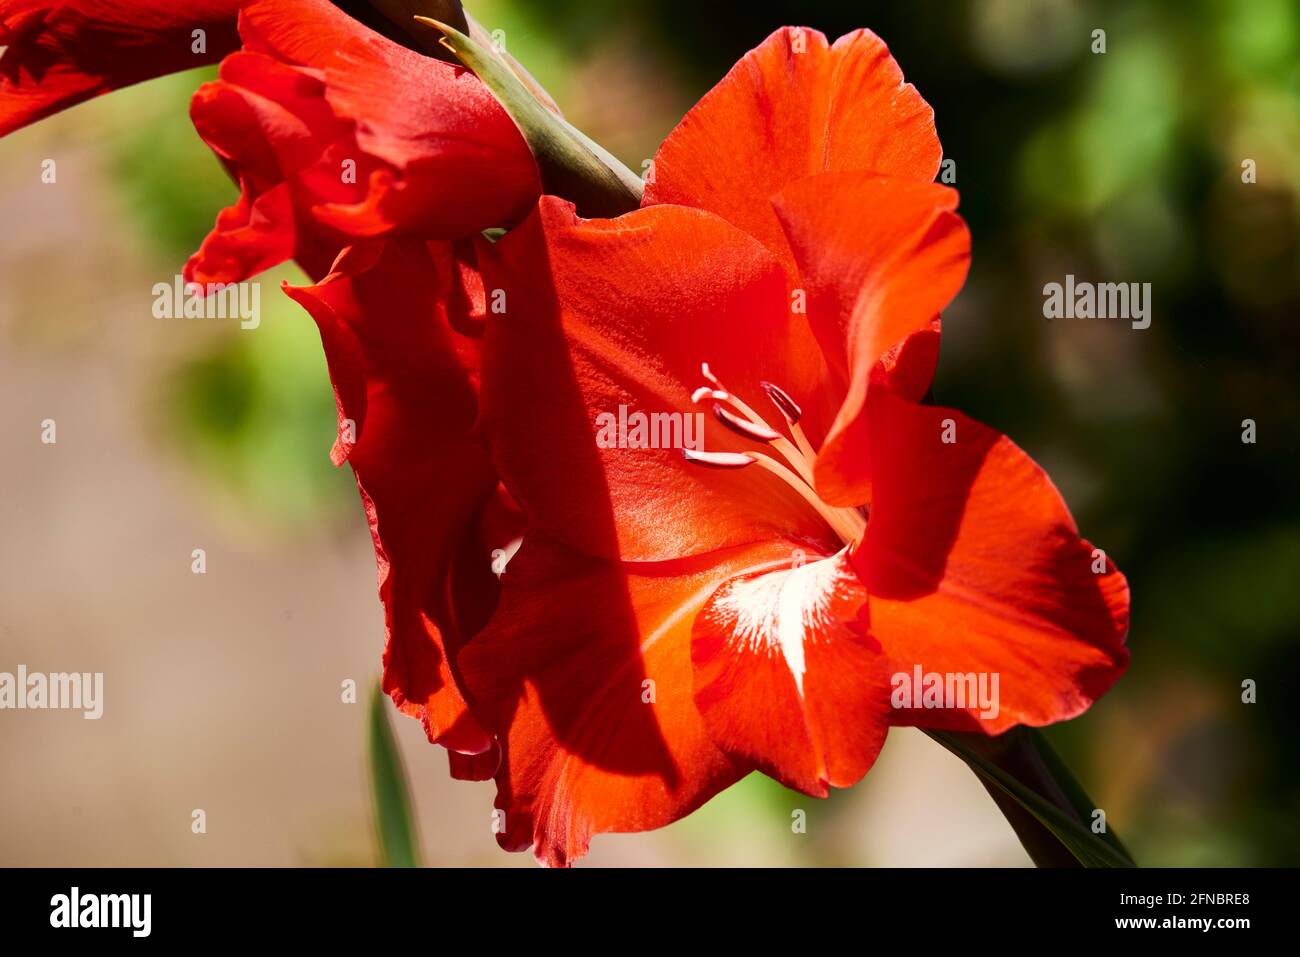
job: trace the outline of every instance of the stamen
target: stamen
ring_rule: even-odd
[[[766,422],[745,403],[733,394],[727,392],[721,382],[712,372],[708,363],[704,361],[701,365],[701,374],[715,387],[709,394],[717,401],[727,403],[744,417],[751,425],[775,433],[777,437],[769,440],[774,448],[780,452],[797,472],[811,485],[813,481],[813,475],[809,464],[815,456],[811,451],[806,439],[802,440],[799,448],[768,426]],[[705,387],[701,387],[692,394],[693,401],[698,403],[705,394]],[[802,438],[797,425],[791,427],[792,433]]]
[[[785,391],[775,384],[764,381],[759,383],[771,401],[775,404],[785,417],[793,439],[801,454],[809,461],[815,461],[817,455],[798,423],[802,415],[801,407]],[[809,481],[813,482],[810,470]]]
[[[731,397],[727,392],[706,386],[701,386],[692,393],[692,402],[696,404],[700,403],[704,398],[711,398],[718,401],[730,401]]]
[[[754,456],[746,453],[728,452],[715,452],[682,448],[682,455],[689,462],[716,468],[732,469],[744,467],[753,464],[756,460]]]
[[[782,438],[781,434],[763,424],[761,425],[739,417],[730,412],[721,405],[715,404],[713,410],[715,417],[723,424],[740,435],[755,441],[764,442],[772,442]]]
[[[797,424],[802,414],[801,408],[784,390],[774,384],[764,381],[759,384],[770,399],[780,410],[790,425]]]

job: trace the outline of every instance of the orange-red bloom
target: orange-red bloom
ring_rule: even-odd
[[[195,127],[240,182],[240,200],[218,216],[215,228],[186,267],[187,279],[199,282],[235,282],[291,258],[328,265],[337,251],[353,239],[394,233],[448,241],[520,219],[541,190],[533,154],[509,116],[474,76],[461,67],[414,52],[368,29],[326,0],[252,0],[244,5],[238,22],[244,48],[223,60],[219,79],[198,89],[191,108]]]
[[[1125,669],[1128,595],[1124,578],[1083,540],[1047,475],[1007,438],[953,410],[921,404],[937,359],[937,315],[965,280],[970,245],[953,190],[931,183],[941,154],[928,109],[874,35],[861,31],[830,45],[816,32],[782,30],[745,58],[663,144],[643,209],[612,220],[583,220],[563,201],[545,196],[530,219],[498,243],[479,245],[485,285],[507,297],[507,315],[488,317],[481,417],[501,476],[529,518],[523,546],[504,576],[501,603],[490,624],[458,656],[471,699],[501,738],[498,806],[506,812],[501,844],[562,864],[583,854],[593,833],[650,829],[679,818],[755,767],[813,796],[855,782],[872,765],[891,723],[1000,732],[1015,724],[1043,725],[1084,711]],[[1001,698],[993,715],[971,702],[944,708],[892,706],[893,675],[925,672],[999,674]],[[594,422],[623,409],[665,418],[709,412],[702,445],[687,449],[596,443]]]
[[[85,0],[0,0],[0,117],[0,136],[86,98],[152,77],[222,60],[219,79],[198,89],[191,108],[195,127],[240,184],[239,201],[219,214],[214,229],[185,267],[186,280],[200,283],[241,281],[292,258],[314,276],[324,275],[337,254],[354,239],[393,234],[452,240],[520,220],[541,191],[535,158],[511,118],[475,76],[462,67],[419,54],[371,30],[327,0],[206,0],[191,5],[140,0],[117,4]]]

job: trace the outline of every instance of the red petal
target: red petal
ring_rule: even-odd
[[[219,213],[215,228],[186,266],[186,279],[199,283],[240,281],[296,256],[302,241],[318,241],[320,235],[299,236],[297,210],[304,202],[301,174],[319,160],[332,140],[347,135],[348,126],[335,118],[323,99],[323,86],[318,79],[261,53],[239,52],[228,57],[222,64],[220,80],[203,85],[195,94],[190,111],[197,131],[239,178],[242,193],[237,204]],[[336,250],[343,241],[335,238]]]
[[[455,560],[478,531],[477,518],[496,495],[497,479],[479,444],[469,435],[476,415],[477,343],[452,332],[443,304],[454,278],[450,246],[409,240],[381,240],[348,249],[322,284],[286,291],[309,311],[320,327],[339,406],[341,437],[334,450],[336,462],[346,457],[354,468],[374,538],[387,631],[384,688],[404,711],[423,719],[431,739],[452,749],[478,754],[492,746],[491,738],[470,712],[459,686],[454,655],[470,634],[460,626],[451,588]],[[486,549],[478,556],[485,576],[492,560]],[[355,445],[344,438],[354,422]]]
[[[643,204],[674,203],[711,210],[762,241],[784,260],[786,243],[768,200],[793,182],[823,171],[866,170],[928,182],[937,172],[941,153],[930,108],[904,77],[881,39],[869,31],[860,30],[840,38],[832,47],[817,30],[783,27],[748,54],[687,115],[665,141],[654,160],[654,181],[647,186]]]
[[[365,235],[393,227],[417,227],[431,238],[457,238],[524,217],[541,189],[532,153],[510,117],[472,72],[440,60],[428,58],[361,27],[324,0],[256,0],[245,9],[247,42],[262,42],[290,61],[325,71],[326,98],[336,114],[355,123],[356,146],[366,155],[387,165],[363,203],[341,194],[337,207],[323,199],[323,216],[350,234]],[[321,26],[326,17],[349,25],[350,39],[341,43]]]
[[[801,317],[790,318],[782,272],[762,246],[711,214],[679,207],[652,207],[612,220],[580,220],[568,203],[546,196],[533,216],[498,243],[479,245],[489,301],[499,293],[506,313],[489,315],[483,418],[502,477],[537,529],[590,555],[649,561],[666,560],[786,535],[816,538],[830,534],[812,509],[792,489],[758,466],[719,473],[685,461],[679,448],[599,447],[600,416],[678,414],[680,425],[704,423],[704,447],[711,451],[754,451],[755,445],[714,420],[690,395],[705,382],[700,364],[707,361],[729,390],[780,422],[779,413],[760,388],[763,380],[777,382],[804,404],[808,417],[826,421],[823,358]]]
[[[691,697],[690,625],[694,614],[721,582],[744,567],[738,554],[665,565],[622,564],[583,556],[544,537],[530,534],[505,572],[501,604],[489,627],[460,653],[461,672],[502,736],[504,756],[498,775],[497,807],[505,813],[505,827],[497,839],[505,849],[519,851],[535,844],[535,855],[543,864],[565,865],[584,855],[594,833],[651,830],[683,817],[749,770],[734,764],[711,743]]]
[[[239,46],[235,23],[240,0],[193,0],[183,3],[167,0],[0,0],[0,74],[0,136],[92,97],[148,79],[212,63]],[[194,53],[194,30],[204,30],[205,52]]]
[[[453,779],[469,781],[483,781],[492,780],[500,768],[501,752],[499,747],[494,741],[490,749],[478,754],[467,754],[451,750],[447,751],[450,775]]]
[[[939,356],[941,321],[936,315],[924,329],[913,333],[885,353],[871,371],[870,385],[887,386],[895,394],[914,401],[925,399],[933,381]]]
[[[865,612],[867,593],[848,561],[847,550],[805,563],[791,561],[797,546],[774,544],[751,553],[752,565],[742,574],[727,581],[709,599],[693,625],[694,698],[714,741],[737,760],[752,763],[790,787],[815,796],[826,796],[829,786],[848,787],[860,779],[873,764],[888,731],[888,693],[884,659],[878,644],[866,635],[858,614]]]
[[[978,718],[979,708],[922,710],[897,714],[895,722],[1000,733],[1015,724],[1043,725],[1077,716],[1110,687],[1127,668],[1128,588],[1123,576],[1082,539],[1062,499],[1044,472],[1006,437],[952,410],[908,402],[876,388],[867,400],[876,471],[870,522],[854,561],[870,593],[870,628],[890,660],[891,672],[911,674],[918,664],[924,672],[999,674],[999,714]],[[1094,562],[1105,566],[1102,574],[1093,573]],[[945,430],[956,442],[944,443]]]
[[[858,505],[870,499],[870,478],[863,406],[872,370],[886,352],[914,333],[926,330],[963,284],[970,263],[970,236],[964,222],[955,213],[957,192],[939,185],[860,173],[826,173],[790,185],[773,202],[798,264],[800,279],[808,293],[809,319],[838,381],[847,385],[847,394],[816,460],[817,491],[832,505]],[[913,375],[896,377],[911,397],[920,398],[929,384]]]

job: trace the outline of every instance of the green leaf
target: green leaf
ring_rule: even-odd
[[[1096,834],[1085,824],[1095,806],[1039,733],[1033,729],[1019,728],[996,738],[981,735],[928,730],[927,734],[965,762],[993,792],[1008,796],[1084,867],[1134,867],[1134,862],[1117,837],[1110,833]],[[1036,844],[1036,836],[1007,814],[1019,836],[1037,864],[1058,863],[1049,849]]]
[[[373,804],[382,865],[386,867],[420,867],[419,845],[411,813],[411,802],[404,768],[388,718],[389,700],[377,684],[372,691],[369,707],[369,762]]]
[[[554,112],[546,108],[502,59],[478,42],[450,25],[425,17],[415,17],[443,33],[443,43],[482,81],[516,123],[538,162],[545,192],[574,202],[580,214],[590,217],[612,217],[638,208],[644,187],[642,180],[617,159]]]

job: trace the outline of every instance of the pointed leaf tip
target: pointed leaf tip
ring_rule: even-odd
[[[443,33],[442,41],[485,85],[516,123],[538,162],[545,192],[573,201],[580,214],[589,217],[612,217],[636,209],[640,204],[644,185],[640,178],[605,150],[539,101],[504,60],[472,38],[450,25],[429,17],[417,16],[417,20]]]
[[[387,714],[388,697],[377,684],[370,696],[368,726],[370,778],[376,830],[382,865],[386,867],[420,867],[420,857],[406,775]]]

